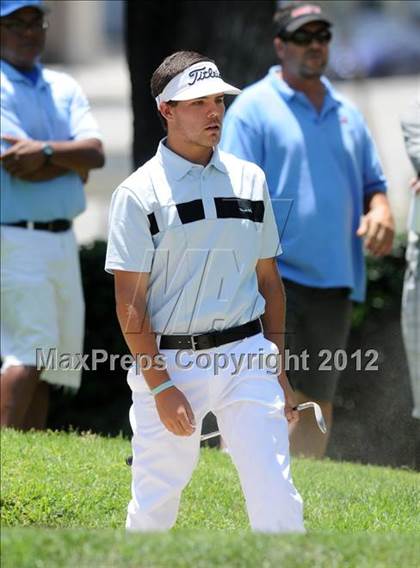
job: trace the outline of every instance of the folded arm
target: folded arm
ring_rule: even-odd
[[[29,181],[45,181],[62,175],[69,171],[75,171],[85,182],[90,169],[103,167],[104,163],[104,155],[101,141],[94,138],[71,141],[47,141],[53,151],[52,156],[48,159],[42,151],[46,141],[19,138],[7,135],[1,138],[11,145],[0,157],[1,164],[11,175]]]

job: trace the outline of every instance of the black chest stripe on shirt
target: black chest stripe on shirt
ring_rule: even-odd
[[[159,231],[155,215],[153,212],[147,215],[149,221],[150,227],[150,229],[152,236],[158,233]]]
[[[244,219],[248,219],[255,222],[262,223],[264,216],[264,202],[232,197],[220,197],[214,198],[217,214],[217,218],[222,219],[231,218]],[[205,214],[202,200],[198,199],[193,201],[175,204],[182,224],[186,224],[205,219]],[[148,216],[152,237],[160,232],[156,218],[155,213],[151,212]]]
[[[176,204],[177,210],[182,224],[185,224],[200,220],[205,219],[204,209],[202,200],[200,199],[188,202],[180,203]]]
[[[264,202],[261,200],[254,201],[246,199],[233,197],[225,198],[227,197],[218,197],[214,199],[218,218],[233,218],[248,219],[255,222],[262,223],[264,216]]]

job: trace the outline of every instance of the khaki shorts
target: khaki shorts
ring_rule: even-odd
[[[14,227],[1,226],[1,355],[3,362],[2,373],[10,366],[19,365],[38,366],[41,350],[46,356],[51,348],[56,350],[57,358],[63,353],[81,353],[83,345],[84,305],[77,245],[72,230],[58,233]],[[80,370],[60,370],[43,370],[42,378],[49,383],[75,388],[80,387]]]

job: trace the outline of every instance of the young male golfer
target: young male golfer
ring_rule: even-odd
[[[129,419],[133,430],[132,498],[128,506],[127,529],[137,531],[168,530],[176,521],[181,494],[191,477],[199,455],[201,423],[208,411],[213,411],[240,477],[252,529],[261,532],[303,532],[302,500],[291,480],[287,424],[298,419],[293,393],[284,370],[278,375],[260,361],[283,353],[285,295],[275,259],[280,250],[278,233],[263,174],[259,167],[218,150],[224,111],[224,94],[236,94],[240,91],[223,81],[214,62],[197,53],[182,51],[167,57],[152,75],[151,89],[167,133],[153,157],[119,186],[112,197],[106,270],[114,274],[117,312],[123,335],[136,361],[127,376],[134,397]]]

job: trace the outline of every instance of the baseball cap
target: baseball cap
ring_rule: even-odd
[[[220,93],[235,95],[241,93],[240,89],[228,84],[221,78],[220,73],[216,65],[212,62],[201,61],[192,65],[177,75],[170,81],[159,95],[155,99],[158,106],[161,102],[174,101],[184,101]]]
[[[279,35],[292,33],[301,27],[312,22],[322,22],[331,27],[332,23],[322,12],[321,7],[315,4],[307,3],[301,3],[297,5],[292,4],[278,11],[274,16],[274,20],[276,27],[276,33]]]
[[[42,0],[0,0],[0,17],[4,17],[9,15],[16,11],[26,7],[31,7],[36,8],[44,13],[48,11]]]

